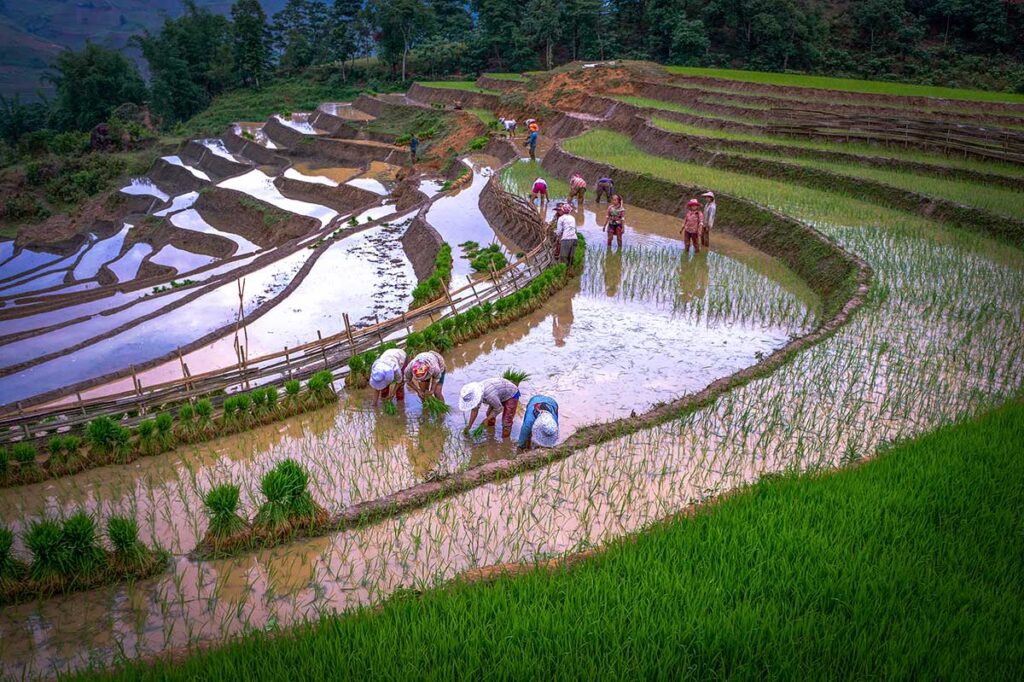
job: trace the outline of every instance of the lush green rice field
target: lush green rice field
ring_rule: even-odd
[[[780,73],[674,66],[666,66],[666,71],[675,74],[689,76],[717,78],[762,84],[807,88],[827,89],[858,93],[940,98],[975,101],[1012,102],[1024,102],[1024,95],[1007,93],[888,82]]]
[[[461,90],[485,94],[500,95],[502,92],[477,87],[474,82],[466,81],[422,81],[418,84],[426,87],[448,89]]]
[[[1024,668],[1024,641],[1019,637],[1024,606],[1024,457],[1024,405],[1012,403],[973,421],[943,429],[892,449],[860,467],[820,475],[773,475],[689,517],[662,523],[572,568],[533,572],[487,584],[461,584],[393,598],[378,612],[365,610],[343,618],[328,618],[277,639],[260,635],[171,665],[133,666],[121,675],[126,679],[407,679],[410,674],[420,679],[822,679],[827,678],[1012,679]]]

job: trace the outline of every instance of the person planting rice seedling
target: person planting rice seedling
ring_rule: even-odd
[[[684,238],[684,251],[689,252],[690,245],[692,244],[695,254],[700,253],[700,239],[704,224],[703,214],[700,202],[695,199],[690,199],[687,204],[687,208],[682,227],[680,231]]]
[[[531,202],[538,201],[538,206],[542,211],[548,200],[548,183],[541,177],[537,177],[533,184],[530,196]]]
[[[613,236],[616,238],[618,247],[622,248],[622,239],[624,231],[624,225],[625,209],[621,196],[616,194],[612,196],[607,210],[605,223],[602,229],[607,232],[607,246],[611,248]]]
[[[497,416],[501,415],[503,438],[509,438],[520,395],[519,387],[509,379],[495,377],[464,385],[460,392],[459,407],[461,411],[470,413],[464,433],[469,435],[477,418],[481,404],[487,404],[487,413],[484,420],[485,426],[495,427]]]
[[[568,200],[571,202],[576,201],[576,206],[582,206],[583,204],[587,186],[585,179],[577,172],[572,174],[569,181],[570,191]]]
[[[708,191],[701,195],[705,199],[703,216],[704,218],[704,226],[701,238],[701,242],[704,247],[709,247],[710,239],[710,232],[713,228],[716,215],[717,208],[714,192]]]
[[[535,447],[553,447],[558,441],[558,403],[552,398],[542,395],[535,395],[527,403],[523,422],[520,430],[517,444],[519,448],[528,449]]]
[[[604,176],[597,181],[596,188],[596,203],[599,204],[603,195],[610,203],[614,192],[614,185],[613,181],[610,177]]]
[[[443,386],[446,374],[446,365],[443,357],[435,351],[425,351],[415,356],[405,369],[404,375],[405,383],[423,400],[429,395],[444,403]]]
[[[407,354],[403,349],[392,348],[384,351],[374,362],[372,366],[369,381],[370,386],[375,392],[373,404],[375,408],[381,399],[389,401],[391,397],[398,401],[404,401],[404,373],[407,361]]]
[[[556,225],[557,246],[556,257],[571,269],[574,261],[575,250],[577,245],[577,229],[576,220],[573,214],[573,206],[569,203],[564,203],[559,206],[558,211],[560,215],[557,220]]]

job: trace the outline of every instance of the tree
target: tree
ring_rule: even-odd
[[[371,23],[377,30],[376,40],[381,58],[388,63],[393,65],[401,58],[401,79],[406,81],[408,55],[413,48],[433,30],[434,15],[422,0],[368,0],[366,7],[367,15]]]
[[[52,64],[54,71],[47,74],[44,78],[56,86],[56,93],[53,105],[54,121],[59,128],[67,130],[87,130],[104,120],[113,109],[126,102],[140,104],[145,101],[147,94],[146,87],[135,65],[118,52],[88,42],[81,51],[66,50],[60,53]]]
[[[235,74],[240,82],[245,85],[252,85],[258,89],[270,65],[270,42],[266,16],[258,0],[237,0],[230,10],[233,21],[232,38]]]
[[[0,138],[12,146],[16,144],[17,140],[25,133],[41,129],[46,127],[50,113],[48,103],[44,101],[25,104],[21,103],[20,98],[17,94],[9,99],[0,94]]]
[[[204,9],[199,9],[192,0],[186,0],[184,14],[176,19],[166,19],[159,33],[154,35],[147,31],[133,38],[147,62],[151,76],[152,109],[168,124],[187,119],[207,106],[211,99],[235,82],[231,53],[231,24],[226,18]]]

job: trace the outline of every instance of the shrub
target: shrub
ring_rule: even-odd
[[[239,501],[239,486],[232,484],[221,484],[208,491],[204,498],[204,505],[210,518],[209,533],[220,538],[231,536],[245,528],[245,521],[238,515]]]
[[[111,516],[107,522],[107,535],[113,548],[115,557],[124,564],[133,564],[141,562],[146,556],[146,548],[139,540],[138,535],[139,531],[137,522],[134,518],[119,516]]]
[[[105,560],[105,554],[98,541],[95,520],[85,512],[79,512],[65,519],[61,532],[63,571],[67,575],[86,575],[101,566]]]
[[[32,522],[25,537],[25,543],[32,555],[31,576],[37,580],[60,574],[63,566],[63,547],[61,526],[56,522],[48,519],[43,519]]]
[[[473,139],[469,144],[469,149],[475,151],[480,150],[487,146],[489,142],[489,137],[485,136],[480,136]]]

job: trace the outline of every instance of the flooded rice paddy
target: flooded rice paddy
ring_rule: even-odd
[[[228,561],[194,562],[186,557],[206,529],[200,495],[216,483],[232,481],[242,484],[244,508],[252,508],[261,475],[283,457],[293,457],[311,470],[315,497],[331,511],[406,488],[421,481],[512,454],[512,445],[490,432],[476,443],[461,434],[463,415],[453,413],[441,420],[425,416],[412,395],[395,418],[371,410],[369,391],[343,393],[341,405],[228,438],[146,459],[127,467],[109,467],[0,495],[0,522],[20,530],[29,519],[83,506],[102,516],[121,511],[138,518],[144,538],[155,540],[176,554],[170,573],[140,583],[9,609],[0,616],[1,658],[9,671],[27,659],[42,667],[81,663],[87,654],[106,661],[120,645],[132,656],[309,616],[312,608],[342,608],[379,597],[394,588],[424,558],[405,544],[404,522],[391,521],[360,531],[291,544],[281,549]],[[631,212],[625,249],[605,250],[594,213],[585,210],[578,223],[590,244],[582,276],[532,315],[447,353],[446,400],[454,404],[460,385],[516,367],[532,374],[523,385],[524,397],[543,391],[560,399],[562,438],[581,425],[619,418],[693,391],[756,360],[812,326],[819,304],[809,289],[777,261],[731,238],[717,237],[712,252],[688,257],[672,236],[673,219],[639,210]],[[448,559],[426,548],[441,541],[440,526],[417,542],[442,573],[455,565],[451,559],[506,532],[480,534],[448,517],[443,541],[460,543]],[[351,238],[332,244],[321,259],[358,255],[358,244]],[[380,249],[366,274],[376,277],[394,265]],[[400,230],[405,219],[363,234],[369,249],[375,234]],[[484,516],[513,532],[511,522],[496,506]],[[316,283],[304,280],[321,293],[330,317],[330,281]],[[471,186],[458,195],[474,197],[462,209],[482,221]],[[273,311],[250,326],[250,341],[274,334],[274,330],[254,331]],[[68,610],[93,616],[59,623],[51,619]],[[397,541],[404,547],[398,554],[387,548]],[[408,305],[407,289],[399,305]]]

